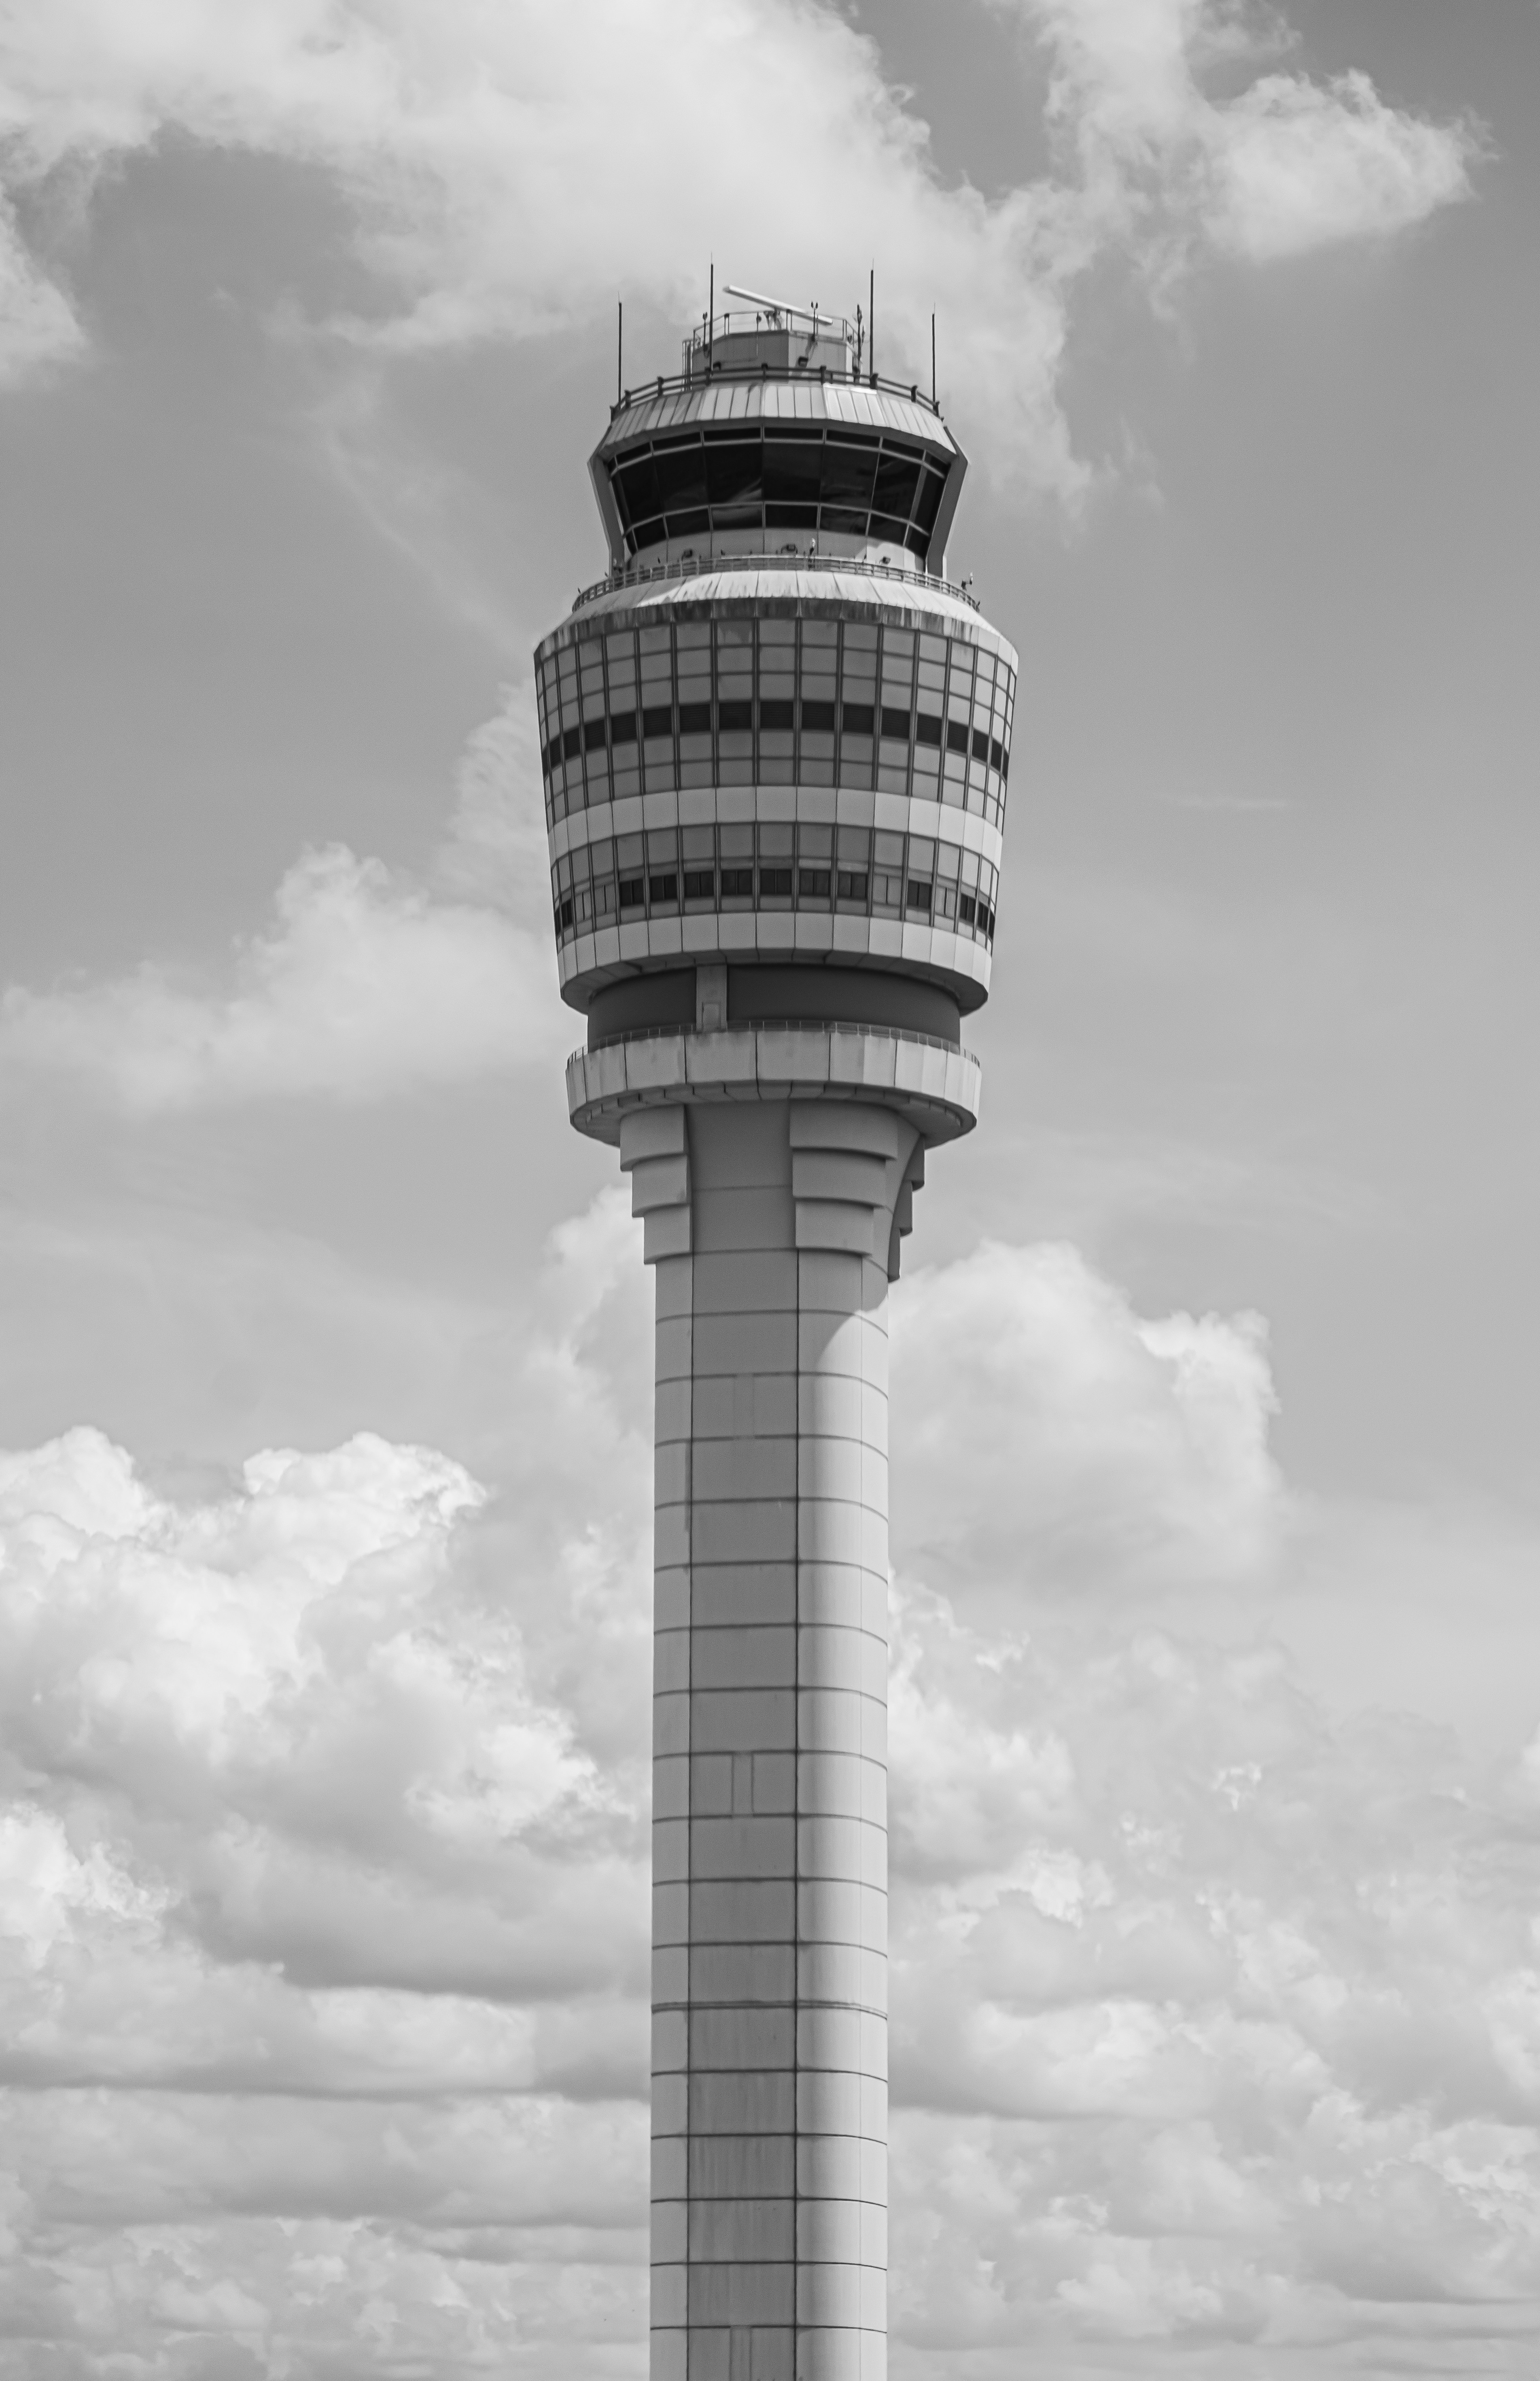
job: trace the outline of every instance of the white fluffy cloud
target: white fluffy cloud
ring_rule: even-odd
[[[896,1520],[935,1584],[1006,1621],[1023,1597],[1072,1596],[1091,1585],[1102,1596],[1126,1587],[1146,1596],[1157,1582],[1253,1584],[1265,1571],[1286,1527],[1286,1497],[1266,1442],[1274,1398],[1260,1317],[1142,1320],[1072,1248],[984,1246],[966,1261],[914,1276],[897,1304],[894,1390],[924,1458],[896,1479]]]
[[[1167,274],[1199,239],[1253,263],[1403,230],[1464,193],[1478,139],[1472,128],[1439,126],[1384,103],[1363,72],[1350,72],[1323,84],[1302,75],[1268,71],[1225,99],[1214,99],[1204,87],[1204,68],[1262,62],[1289,43],[1277,19],[1208,0],[1003,0],[1037,31],[1052,58],[1050,116],[1077,152],[1084,182],[1104,224],[1143,248],[1152,263]]]
[[[73,1079],[138,1117],[290,1095],[357,1103],[529,1067],[550,1070],[581,1037],[581,1020],[559,1003],[549,925],[548,873],[532,692],[512,688],[504,709],[471,736],[458,767],[450,825],[424,884],[338,845],[305,853],[280,882],[268,930],[238,942],[223,971],[147,963],[121,978],[69,983],[47,992],[15,984],[0,992],[0,1073]]]
[[[0,388],[30,382],[75,359],[84,348],[84,337],[64,293],[40,271],[19,236],[12,209],[0,196]]]
[[[52,0],[17,15],[0,36],[0,120],[18,187],[143,151],[167,131],[317,165],[338,180],[357,210],[361,252],[377,278],[378,311],[349,336],[397,348],[543,332],[587,321],[622,287],[683,317],[697,307],[703,191],[709,190],[712,243],[730,270],[837,303],[874,254],[881,273],[881,361],[917,372],[930,308],[943,303],[953,370],[988,426],[995,467],[1070,497],[1085,484],[1057,401],[1070,287],[1108,246],[1153,238],[1169,271],[1173,242],[1262,257],[1412,224],[1465,189],[1470,136],[1387,106],[1361,75],[1324,87],[1302,77],[1265,76],[1222,106],[1205,97],[1199,77],[1212,51],[1241,47],[1234,12],[1218,0],[1015,0],[1016,11],[1051,55],[1056,117],[1075,161],[1070,172],[987,200],[935,174],[923,128],[884,80],[876,50],[836,11],[777,0],[597,0],[558,10],[519,0],[491,12],[469,0],[249,0],[236,15],[214,0],[124,9],[108,0]],[[13,370],[33,352],[26,334],[13,345]],[[764,127],[764,146],[744,148],[744,127]]]
[[[333,1451],[251,1457],[210,1502],[171,1499],[92,1431],[0,1459],[1,2374],[80,2377],[467,2375],[512,2360],[533,2376],[639,2369],[643,2315],[647,1447],[603,1317],[640,1274],[634,1230],[613,1190],[550,1249],[506,1384],[519,1445],[495,1496],[449,1457],[363,1435]],[[1380,1715],[1330,1723],[1260,1625],[1225,1650],[1149,1620],[1183,1563],[1246,1595],[1272,1558],[1283,1496],[1265,1443],[1272,1391],[1253,1322],[1143,1318],[1068,1252],[994,1249],[902,1288],[893,1756],[896,2367],[908,2375],[1154,2372],[1170,2352],[1227,2376],[1505,2370],[1540,2291],[1539,1757],[1494,1772],[1427,1724]],[[946,1540],[935,1520],[956,1496],[1000,1505],[1005,1523]],[[1000,1357],[981,1370],[981,1316],[1005,1317]],[[971,1454],[978,1429],[1004,1403],[1021,1420]]]
[[[392,1093],[557,1060],[578,1037],[576,1023],[557,1002],[547,932],[534,932],[489,907],[439,898],[338,846],[303,855],[280,884],[272,927],[238,945],[224,984],[148,964],[117,980],[43,993],[14,986],[0,996],[0,1066],[82,1078],[140,1115],[283,1094],[366,1102]]]

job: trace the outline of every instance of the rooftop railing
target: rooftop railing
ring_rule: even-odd
[[[634,388],[628,388],[611,406],[611,422],[632,406],[673,393],[684,392],[715,384],[779,381],[868,388],[904,398],[931,411],[938,421],[944,419],[937,398],[921,388],[917,381],[906,384],[884,375],[855,370],[842,371],[827,366],[776,365],[764,360],[736,364],[714,359],[709,348],[692,352],[687,369],[676,374],[661,375]]]
[[[968,582],[959,583],[923,569],[860,557],[825,555],[809,550],[792,549],[773,553],[741,553],[705,556],[691,554],[650,565],[629,564],[579,590],[572,606],[574,612],[598,597],[628,587],[742,568],[845,572],[921,587],[963,602],[976,612],[983,611]]]

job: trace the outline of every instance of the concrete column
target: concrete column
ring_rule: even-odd
[[[915,1128],[881,1107],[826,1098],[723,1100],[643,1108],[623,1118],[620,1147],[656,1276],[653,2381],[881,2381],[886,2370],[886,1886],[887,1282],[900,1196],[917,1177]]]

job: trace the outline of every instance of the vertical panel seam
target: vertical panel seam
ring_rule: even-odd
[[[690,1104],[684,1104],[683,1130],[686,1158],[686,1211],[688,1223],[689,1312],[691,1349],[684,1479],[685,1500],[687,1781],[688,1840],[685,1927],[685,2172],[684,2307],[686,2381],[691,2362],[691,2238],[693,2200],[691,2151],[693,2139],[692,2076],[694,1994],[693,1958],[694,1813],[693,1695],[694,1611],[693,1606],[693,1502],[694,1402],[696,1355],[694,1334],[696,1227],[694,1169],[691,1163]]]
[[[802,1416],[801,1252],[797,1241],[795,1189],[791,1200],[793,1254],[795,1270],[794,1319],[795,1469],[793,1482],[793,1841],[792,2173],[791,2227],[792,2331],[792,2363],[796,2370],[799,2326],[801,2255],[800,2251],[800,2087],[801,2059],[800,2023],[803,1998],[801,1968],[801,1692],[802,1615],[801,1606],[801,1537]],[[790,1102],[786,1110],[788,1155],[790,1145]]]

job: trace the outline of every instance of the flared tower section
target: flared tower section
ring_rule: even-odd
[[[621,397],[591,465],[612,565],[535,654],[560,988],[588,1029],[567,1070],[573,1125],[618,1150],[656,1281],[652,2381],[878,2381],[886,2370],[886,2039],[887,1294],[930,1150],[973,1129],[980,1079],[961,1022],[988,995],[1018,656],[944,569],[966,458],[929,399],[860,371],[849,326],[837,318],[769,307],[706,325],[686,344],[680,372]]]

